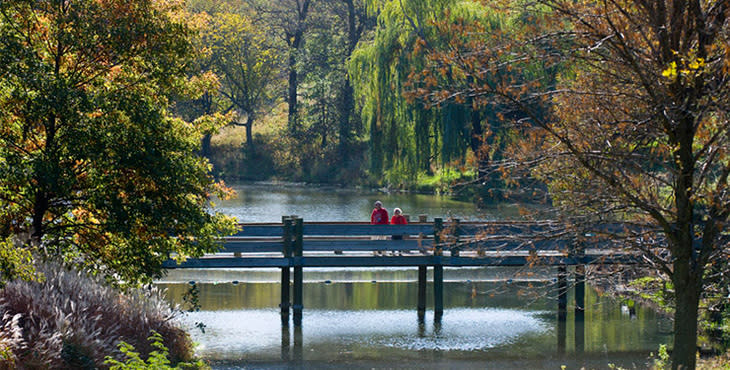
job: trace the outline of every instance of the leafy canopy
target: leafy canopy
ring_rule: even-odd
[[[13,0],[0,2],[0,184],[0,237],[16,236],[16,248],[36,249],[47,256],[58,256],[96,271],[109,272],[128,282],[146,281],[160,273],[160,264],[171,252],[183,256],[197,256],[216,249],[214,237],[233,230],[232,219],[208,211],[209,197],[214,194],[223,195],[224,188],[212,181],[208,162],[195,154],[203,131],[210,128],[210,119],[191,123],[172,117],[167,108],[170,94],[195,93],[184,74],[194,52],[190,39],[194,31],[187,19],[182,3],[170,0],[48,1]]]

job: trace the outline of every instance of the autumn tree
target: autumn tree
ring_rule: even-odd
[[[495,2],[491,4],[508,18],[524,18],[534,25],[508,37],[503,32],[473,33],[471,38],[450,38],[451,48],[448,53],[432,52],[430,65],[412,88],[414,94],[432,103],[443,103],[455,99],[476,99],[483,104],[500,101],[521,114],[510,121],[525,136],[520,146],[515,146],[512,156],[493,169],[512,176],[515,169],[523,169],[548,184],[551,198],[566,219],[589,228],[595,222],[619,221],[633,225],[619,233],[628,237],[621,241],[641,255],[642,259],[672,282],[675,301],[672,368],[695,368],[699,302],[712,276],[727,268],[728,252],[726,230],[730,208],[728,181],[730,174],[730,134],[728,87],[730,67],[730,9],[727,1],[670,0],[652,1],[583,1],[543,0],[527,3]],[[552,82],[523,73],[519,79],[509,72],[536,60],[548,67],[559,65],[564,68],[560,78]],[[463,77],[446,83],[433,77],[446,65]],[[452,35],[453,24],[437,22],[442,35]]]
[[[217,249],[216,236],[232,231],[233,223],[228,217],[208,211],[209,196],[225,190],[212,181],[207,160],[194,154],[199,149],[201,134],[217,123],[210,116],[191,123],[171,117],[167,109],[171,93],[194,93],[185,73],[192,57],[190,37],[193,32],[182,3],[162,0],[58,1],[32,1],[16,0],[0,2],[0,174],[0,235],[19,251],[32,250],[43,256],[61,258],[130,283],[148,281],[160,274],[161,263],[172,253],[181,256],[198,256]]]
[[[213,70],[219,77],[221,81],[220,93],[225,100],[218,103],[225,112],[232,111],[236,112],[237,119],[246,119],[243,123],[234,122],[246,126],[246,144],[250,152],[254,152],[253,133],[253,125],[256,119],[277,100],[280,83],[280,69],[282,65],[278,51],[267,37],[264,28],[256,24],[247,16],[233,12],[222,12],[210,14],[210,21],[203,33],[202,42],[210,51]]]

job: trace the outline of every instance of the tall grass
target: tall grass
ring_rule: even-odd
[[[145,357],[153,350],[147,339],[153,330],[161,334],[173,362],[188,361],[192,358],[192,344],[186,332],[177,325],[175,318],[178,312],[169,306],[156,289],[136,290],[123,293],[104,284],[103,280],[78,271],[70,270],[57,263],[47,263],[38,265],[37,270],[46,276],[43,282],[11,281],[0,292],[0,368],[85,369],[104,368],[105,355],[122,361],[124,357],[117,345],[122,341],[132,345]]]

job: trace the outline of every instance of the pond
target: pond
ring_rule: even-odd
[[[200,311],[185,314],[183,320],[198,346],[198,353],[216,369],[353,368],[461,368],[546,369],[609,368],[609,364],[630,368],[648,368],[649,354],[671,340],[672,321],[646,307],[632,307],[587,288],[584,329],[576,331],[572,288],[569,292],[567,321],[559,322],[557,312],[556,271],[547,267],[528,270],[499,267],[444,269],[444,316],[434,321],[432,286],[428,286],[428,305],[424,321],[417,316],[417,269],[410,268],[304,269],[304,305],[302,327],[282,326],[279,315],[280,275],[279,269],[249,269],[173,270],[157,284],[167,290],[168,298],[178,304],[183,304],[182,296],[194,283],[199,293]],[[401,194],[391,195],[365,192],[235,184],[240,199],[221,202],[220,209],[236,216],[243,222],[271,222],[280,220],[282,214],[297,214],[306,220],[367,220],[373,200],[380,199],[386,204],[438,217],[452,216],[467,219],[498,219],[519,217],[518,206],[508,205],[478,211],[473,205],[434,196]]]
[[[520,217],[520,206],[513,204],[501,204],[479,209],[472,203],[453,200],[446,196],[406,193],[391,193],[331,187],[307,187],[295,184],[263,183],[253,184],[227,184],[237,192],[237,198],[217,201],[217,210],[235,216],[241,223],[256,222],[280,222],[283,215],[298,215],[305,221],[369,221],[374,202],[379,199],[391,214],[393,208],[398,207],[415,220],[419,214],[426,214],[428,218],[439,217],[446,219],[452,217],[464,220],[482,220],[515,219]]]

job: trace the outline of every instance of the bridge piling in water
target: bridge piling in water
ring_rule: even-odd
[[[423,321],[425,317],[426,305],[427,278],[427,266],[423,265],[424,266],[418,266],[418,300],[417,305],[418,317],[420,321]]]
[[[303,267],[301,261],[303,257],[303,219],[301,218],[294,219],[293,233],[294,241],[293,245],[294,249],[294,257],[297,262],[294,266],[294,284],[293,314],[294,326],[301,326],[302,321],[303,301]]]
[[[288,325],[290,310],[290,266],[286,266],[281,268],[281,301],[280,305],[282,325]],[[285,258],[290,258],[292,249],[292,240],[291,236],[292,232],[292,221],[288,216],[283,216],[282,219],[283,228],[282,245],[282,253]]]
[[[443,314],[443,266],[441,263],[441,256],[443,256],[443,247],[441,243],[443,240],[442,236],[443,230],[443,222],[442,218],[434,218],[434,252],[435,260],[433,270],[434,307],[434,320],[439,322]]]

